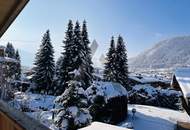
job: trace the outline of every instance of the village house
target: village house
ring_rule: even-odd
[[[182,92],[182,101],[184,109],[186,110],[189,115],[190,115],[190,68],[179,68],[181,69],[176,69],[176,70],[173,75],[173,80],[172,78],[171,86],[175,89]]]
[[[170,87],[170,81],[166,79],[162,79],[158,77],[151,77],[139,74],[130,74],[129,77],[128,81],[130,86],[133,86],[141,84],[141,85],[144,84],[149,84],[153,87],[157,88],[161,88],[165,89]]]

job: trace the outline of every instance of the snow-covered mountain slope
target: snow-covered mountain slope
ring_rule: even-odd
[[[185,36],[181,37],[177,37],[162,41],[158,43],[153,47],[141,53],[137,56],[129,60],[129,64],[131,68],[151,68],[155,69],[162,68],[174,68],[184,66],[189,66],[190,64],[190,36]]]

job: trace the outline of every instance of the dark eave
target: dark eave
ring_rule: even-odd
[[[0,37],[2,36],[11,24],[22,10],[29,0],[0,0]]]

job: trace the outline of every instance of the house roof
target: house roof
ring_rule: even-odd
[[[5,46],[0,45],[0,49],[5,49]]]
[[[18,15],[27,3],[30,0],[0,0],[0,38],[8,28]]]
[[[184,96],[186,97],[190,97],[190,68],[179,68],[181,69],[176,69],[175,74],[176,79],[178,82]]]
[[[161,77],[156,77],[144,75],[132,74],[130,74],[129,77],[129,79],[131,79],[143,84],[147,83],[145,84],[156,82],[168,82],[169,84],[169,80],[165,79]]]
[[[128,96],[128,92],[127,91],[121,84],[112,82],[105,82],[100,81],[96,82],[92,85],[86,90],[86,94],[90,97],[88,98],[93,100],[94,99],[94,87],[96,87],[96,93],[95,95],[98,96],[96,95],[100,96],[104,96],[106,100],[110,100],[112,98],[120,96]]]
[[[86,127],[79,129],[80,130],[131,130],[123,127],[121,127],[117,126],[104,123],[98,122],[93,122],[92,124]]]

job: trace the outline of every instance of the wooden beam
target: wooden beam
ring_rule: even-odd
[[[2,112],[0,112],[0,130],[26,130],[14,120],[12,119],[4,113]]]
[[[0,37],[2,36],[12,23],[16,18],[18,15],[22,10],[28,2],[30,0],[0,0],[0,12],[1,10],[1,9],[6,9],[3,13],[3,10],[0,13],[1,15],[0,16],[2,20],[0,23]],[[4,6],[6,5],[7,7]]]

